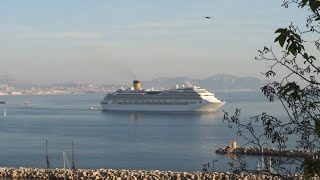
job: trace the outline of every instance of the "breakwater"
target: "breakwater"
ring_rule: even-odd
[[[319,152],[317,151],[311,152],[307,150],[280,150],[272,148],[263,148],[261,149],[257,147],[242,147],[232,148],[228,146],[227,147],[221,148],[220,148],[217,150],[216,151],[217,154],[225,154],[232,153],[230,154],[249,155],[263,155],[272,156],[291,157],[304,157],[308,156],[319,155]]]
[[[47,170],[43,168],[10,168],[2,167],[0,170],[0,179],[48,179],[49,176],[51,180],[52,179],[60,180],[64,179],[95,180],[100,180],[104,179],[109,180],[155,180],[159,179],[172,180],[212,180],[229,180],[233,179],[254,180],[268,179],[270,180],[281,179],[276,176],[262,174],[246,173],[234,174],[227,172],[223,173],[219,172],[181,172],[169,171],[149,170],[151,171],[143,170],[124,170],[102,169],[91,170],[89,169],[78,169],[74,171],[63,169],[49,169]],[[303,179],[303,176],[299,175],[294,176],[290,176],[294,179]]]

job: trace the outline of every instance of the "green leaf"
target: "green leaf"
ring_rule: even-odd
[[[320,5],[319,1],[317,0],[309,0],[309,4],[310,8],[313,12],[316,12]]]
[[[285,33],[287,30],[287,28],[279,28],[274,32],[277,33]]]
[[[285,99],[294,101],[299,100],[301,100],[301,96],[302,97],[304,96],[304,92],[301,90],[299,85],[298,85],[294,82],[289,82],[291,83],[287,83],[285,86],[279,87],[279,92],[280,96],[285,97]]]
[[[296,55],[297,53],[297,47],[293,44],[291,44],[288,48],[288,50],[291,54]]]
[[[315,121],[315,129],[316,133],[318,136],[319,138],[320,136],[320,120],[319,119]]]
[[[283,47],[285,42],[287,38],[286,34],[284,33],[283,33],[279,35],[279,43],[281,47]]]
[[[299,6],[302,8],[307,4],[308,0],[303,0],[301,1]]]
[[[309,57],[311,60],[315,60],[317,59],[313,56],[309,56]]]
[[[282,33],[283,32],[283,28],[279,28],[274,32],[277,33]]]
[[[304,170],[304,177],[307,179],[309,179],[317,174],[319,177],[320,173],[320,159],[306,159],[302,164],[302,166]]]
[[[298,40],[301,41],[301,39],[300,35],[299,35],[295,33],[293,33],[294,37]]]

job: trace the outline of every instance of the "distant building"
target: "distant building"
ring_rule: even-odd
[[[15,91],[12,91],[7,94],[14,95],[21,95],[23,93]]]
[[[14,90],[15,89],[7,84],[0,84],[0,90],[4,92],[6,92]]]

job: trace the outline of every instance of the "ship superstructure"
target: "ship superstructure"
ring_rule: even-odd
[[[194,86],[192,87],[176,87],[172,89],[160,91],[142,89],[139,81],[135,80],[133,83],[133,88],[129,89],[124,89],[122,88],[114,92],[107,94],[101,103],[103,110],[114,110],[137,111],[192,111],[209,112],[214,111],[220,107],[225,103],[217,99],[214,94],[202,88]]]

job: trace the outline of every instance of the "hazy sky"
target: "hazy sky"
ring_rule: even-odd
[[[12,0],[8,1],[0,1],[0,75],[8,74],[10,78],[29,83],[43,83],[47,84],[63,82],[89,82],[106,83],[129,82],[133,79],[147,80],[158,77],[166,77],[187,76],[193,78],[202,78],[221,73],[228,73],[241,76],[250,76],[261,77],[258,73],[264,70],[266,65],[254,61],[257,50],[272,43],[275,36],[274,32],[277,27],[287,26],[291,21],[301,22],[305,20],[301,10],[295,8],[287,9],[281,7],[282,0],[230,0],[226,1],[206,0],[103,0],[31,0],[25,1]],[[210,15],[211,19],[203,18]]]

